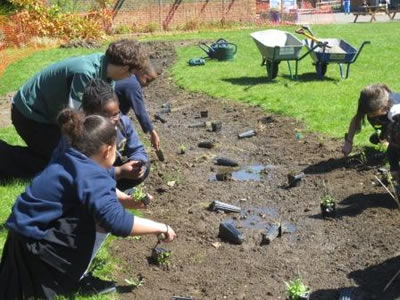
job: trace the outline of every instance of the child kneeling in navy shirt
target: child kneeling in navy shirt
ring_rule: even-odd
[[[114,124],[108,119],[98,115],[85,116],[77,111],[65,110],[60,113],[58,120],[63,134],[67,136],[71,145],[68,149],[46,167],[39,175],[34,178],[23,194],[18,197],[13,207],[12,212],[6,223],[9,232],[4,247],[0,267],[0,299],[17,299],[42,298],[51,299],[59,295],[67,295],[77,292],[87,293],[94,292],[115,291],[115,287],[111,284],[100,290],[92,286],[86,271],[94,255],[96,240],[96,227],[100,227],[105,231],[117,236],[125,237],[131,235],[157,234],[164,233],[168,242],[174,240],[176,234],[171,227],[165,224],[134,216],[123,208],[116,196],[116,183],[106,170],[112,166],[115,160],[117,135]]]

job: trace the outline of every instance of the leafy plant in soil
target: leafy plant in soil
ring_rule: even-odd
[[[139,287],[143,285],[144,283],[144,278],[140,276],[138,277],[140,278],[134,279],[125,279],[125,281],[130,287],[134,288],[134,289]]]
[[[152,252],[152,256],[153,262],[159,266],[168,267],[170,267],[169,266],[171,262],[171,251],[169,251],[163,248],[154,248]]]
[[[330,193],[326,193],[321,199],[320,204],[322,215],[324,218],[329,217],[335,217],[336,213],[336,206],[335,199]]]
[[[144,186],[142,183],[134,188],[134,193],[133,191],[132,197],[137,201],[141,201],[147,196],[145,192],[144,191]]]
[[[309,299],[310,290],[299,278],[289,282],[285,282],[285,283],[287,287],[289,298],[289,300],[296,300]]]
[[[185,145],[181,145],[179,148],[179,154],[185,154],[186,150],[186,149]]]

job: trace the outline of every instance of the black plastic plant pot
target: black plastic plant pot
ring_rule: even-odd
[[[188,125],[189,128],[199,128],[206,127],[206,123],[204,122],[200,122],[196,123]]]
[[[325,204],[321,203],[320,206],[323,219],[324,218],[335,218],[336,214],[336,205],[335,203]]]
[[[241,212],[241,208],[240,207],[229,204],[219,201],[215,200],[210,204],[209,209],[213,211],[219,211],[230,212],[239,213]]]
[[[224,222],[220,223],[219,230],[219,236],[222,240],[235,244],[242,244],[245,239],[245,238],[244,234],[238,231],[233,224]]]
[[[346,288],[341,291],[339,296],[339,300],[353,300],[355,299],[353,294],[353,290],[350,288]]]
[[[151,256],[151,259],[153,263],[159,265],[159,262],[158,257],[164,253],[166,253],[170,254],[172,252],[164,248],[158,247],[155,248],[153,248]]]
[[[165,159],[164,155],[162,150],[160,149],[161,150],[157,150],[156,152],[157,158],[158,156],[159,161],[163,162]]]
[[[198,146],[198,147],[203,148],[205,148],[210,149],[215,147],[213,146],[215,146],[213,142],[209,141],[203,141],[199,143]]]
[[[301,173],[297,174],[289,174],[287,175],[288,179],[288,186],[289,188],[298,186],[300,183],[302,179],[305,175],[302,171]]]
[[[293,297],[289,297],[289,300],[309,300],[310,298],[311,293],[309,292],[308,291],[305,295],[301,295]]]
[[[271,243],[273,240],[281,235],[281,225],[279,224],[272,224],[268,230],[267,232],[262,233],[262,240],[261,244],[263,245],[267,245]]]
[[[172,300],[195,300],[194,298],[190,297],[173,296],[171,299]]]
[[[222,122],[218,121],[219,122],[213,122],[211,123],[212,131],[214,132],[218,132],[222,130]]]
[[[208,116],[208,110],[203,110],[205,111],[200,111],[200,116],[203,118],[207,118]]]
[[[239,134],[238,137],[239,139],[252,137],[255,136],[257,135],[255,134],[257,134],[255,130],[250,130]]]
[[[219,181],[228,181],[232,179],[232,173],[225,172],[223,173],[217,173],[216,176],[216,180]]]
[[[215,164],[220,166],[235,167],[239,166],[239,164],[237,162],[227,158],[221,157],[217,157],[215,160]]]

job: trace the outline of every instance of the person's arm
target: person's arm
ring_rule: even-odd
[[[142,89],[138,81],[134,75],[130,78],[116,83],[115,91],[119,99],[122,113],[126,114],[131,107],[133,110],[144,133],[148,134],[152,131],[154,127],[149,116],[147,112],[143,95]]]
[[[133,216],[130,212],[126,211],[118,200],[115,188],[115,184],[106,172],[95,172],[87,175],[84,179],[80,180],[77,189],[79,198],[88,209],[90,215],[92,215],[96,222],[96,224],[105,230],[105,232],[110,232],[114,235],[124,237],[131,235],[165,234],[167,242],[173,241],[176,235],[172,228],[165,224],[156,222],[151,220]]]
[[[344,144],[342,151],[342,153],[346,156],[352,151],[353,141],[355,133],[356,135],[357,127],[357,116],[354,116],[351,121],[347,132],[345,135],[345,139]]]
[[[132,228],[131,235],[135,236],[138,235],[143,235],[154,234],[158,235],[161,234],[165,234],[166,239],[165,240],[166,242],[170,242],[174,240],[176,236],[176,234],[172,228],[169,225],[153,221],[148,219],[137,217],[135,217],[135,221]]]
[[[117,188],[116,191],[117,197],[122,206],[127,209],[145,209],[147,208],[145,204],[141,201],[139,201],[135,199],[133,199],[133,197],[121,191]]]

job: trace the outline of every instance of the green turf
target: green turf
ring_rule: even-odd
[[[187,67],[187,61],[191,58],[206,54],[196,46],[178,48],[178,60],[172,71],[174,77],[180,86],[191,91],[203,92],[213,96],[242,101],[258,105],[272,112],[288,115],[304,121],[309,130],[318,131],[336,137],[342,137],[346,130],[350,120],[355,111],[360,90],[367,85],[376,82],[385,82],[395,91],[400,89],[400,83],[396,66],[400,64],[400,57],[396,54],[400,40],[400,28],[397,23],[377,23],[373,24],[357,24],[313,26],[315,36],[323,38],[336,38],[343,39],[358,49],[363,41],[370,40],[372,45],[366,45],[355,63],[350,66],[350,75],[348,80],[341,80],[339,73],[339,66],[335,64],[329,65],[325,80],[318,80],[315,75],[315,69],[309,56],[299,62],[299,78],[296,82],[290,79],[287,64],[284,60],[280,65],[278,76],[273,82],[268,82],[266,68],[260,66],[261,56],[249,34],[255,30],[244,30],[233,32],[226,32],[222,35],[217,33],[204,34],[199,37],[211,39],[220,36],[238,45],[238,54],[233,62],[206,61],[206,65],[199,67]],[[356,138],[357,143],[365,144],[370,132],[369,128]],[[284,27],[284,30],[294,33],[296,27]],[[298,36],[301,40],[304,36]]]

